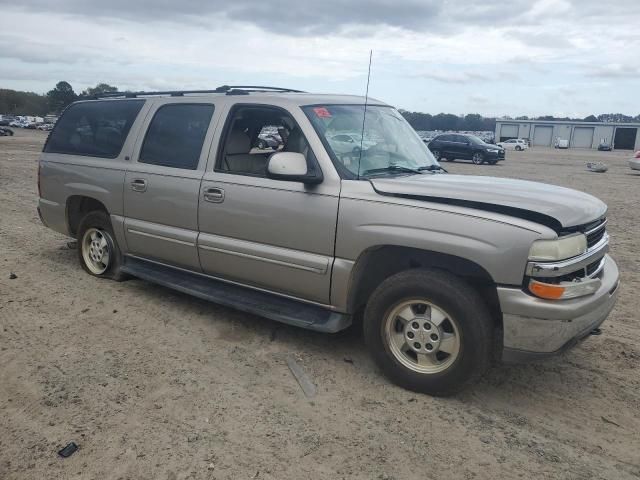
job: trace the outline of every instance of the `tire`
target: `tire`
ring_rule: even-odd
[[[118,281],[125,280],[128,276],[121,271],[122,261],[122,254],[117,244],[108,213],[101,211],[94,211],[89,213],[81,220],[77,233],[78,245],[77,250],[80,263],[84,270],[88,273],[99,278],[106,278]]]
[[[487,162],[489,163],[487,164],[492,165],[496,165],[498,161],[496,160],[491,160]]]
[[[434,157],[437,161],[440,161],[441,157],[441,152],[438,150],[432,150],[432,153]]]
[[[388,278],[377,287],[370,297],[365,310],[363,327],[365,342],[375,362],[390,380],[403,388],[435,396],[447,396],[457,393],[484,373],[490,362],[492,343],[492,320],[486,306],[477,292],[461,279],[444,271],[433,269],[417,269],[399,273]],[[430,305],[425,312],[420,309],[428,304]],[[402,319],[414,315],[412,319]],[[418,350],[425,353],[417,355]],[[431,347],[431,354],[426,352]],[[399,346],[404,341],[404,347]]]
[[[472,157],[472,162],[477,165],[483,164],[485,160],[484,155],[483,153],[479,152],[475,152]]]
[[[445,160],[449,162],[454,162],[455,160],[455,158],[453,157],[447,157]]]
[[[518,145],[515,147],[516,152],[517,151],[522,151],[522,147]]]

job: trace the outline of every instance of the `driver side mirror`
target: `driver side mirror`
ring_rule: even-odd
[[[317,175],[313,173],[309,174],[305,155],[295,152],[276,152],[269,157],[267,168],[267,173],[268,177],[273,179],[300,182],[307,184],[316,184],[321,183],[323,179],[321,174]]]

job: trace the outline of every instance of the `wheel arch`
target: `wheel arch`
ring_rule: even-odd
[[[71,236],[76,237],[79,225],[83,217],[88,213],[92,211],[102,211],[109,215],[109,211],[103,203],[95,198],[84,195],[72,195],[67,198],[66,205],[66,218],[68,231]]]
[[[434,268],[446,271],[463,279],[479,292],[498,328],[502,328],[502,316],[497,291],[497,285],[487,270],[480,265],[466,258],[434,251],[394,245],[378,245],[367,249],[360,254],[352,270],[349,281],[347,302],[349,311],[356,312],[363,308],[371,294],[380,283],[391,276],[406,270],[424,268]]]

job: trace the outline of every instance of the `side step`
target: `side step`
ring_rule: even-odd
[[[183,270],[125,255],[122,271],[138,278],[183,292],[222,305],[277,321],[311,330],[329,333],[334,333],[344,329],[351,325],[351,315],[336,312],[314,305],[221,281],[201,274],[191,273]]]

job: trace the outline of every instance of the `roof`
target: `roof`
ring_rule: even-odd
[[[609,122],[589,122],[577,120],[527,120],[505,119],[496,119],[496,124],[501,123],[518,124],[516,123],[529,124],[561,125],[593,126],[614,126],[629,127],[633,128],[640,127],[640,123]]]
[[[251,102],[262,103],[273,103],[276,98],[279,103],[285,103],[298,106],[309,105],[353,104],[358,105],[368,104],[387,105],[370,97],[367,101],[364,96],[351,95],[317,94],[308,93],[295,90],[273,87],[239,86],[225,86],[212,90],[194,90],[190,91],[184,90],[153,92],[109,92],[86,98],[87,100],[108,99],[143,98],[170,97],[196,99],[201,98],[222,97],[239,97],[247,99]]]

